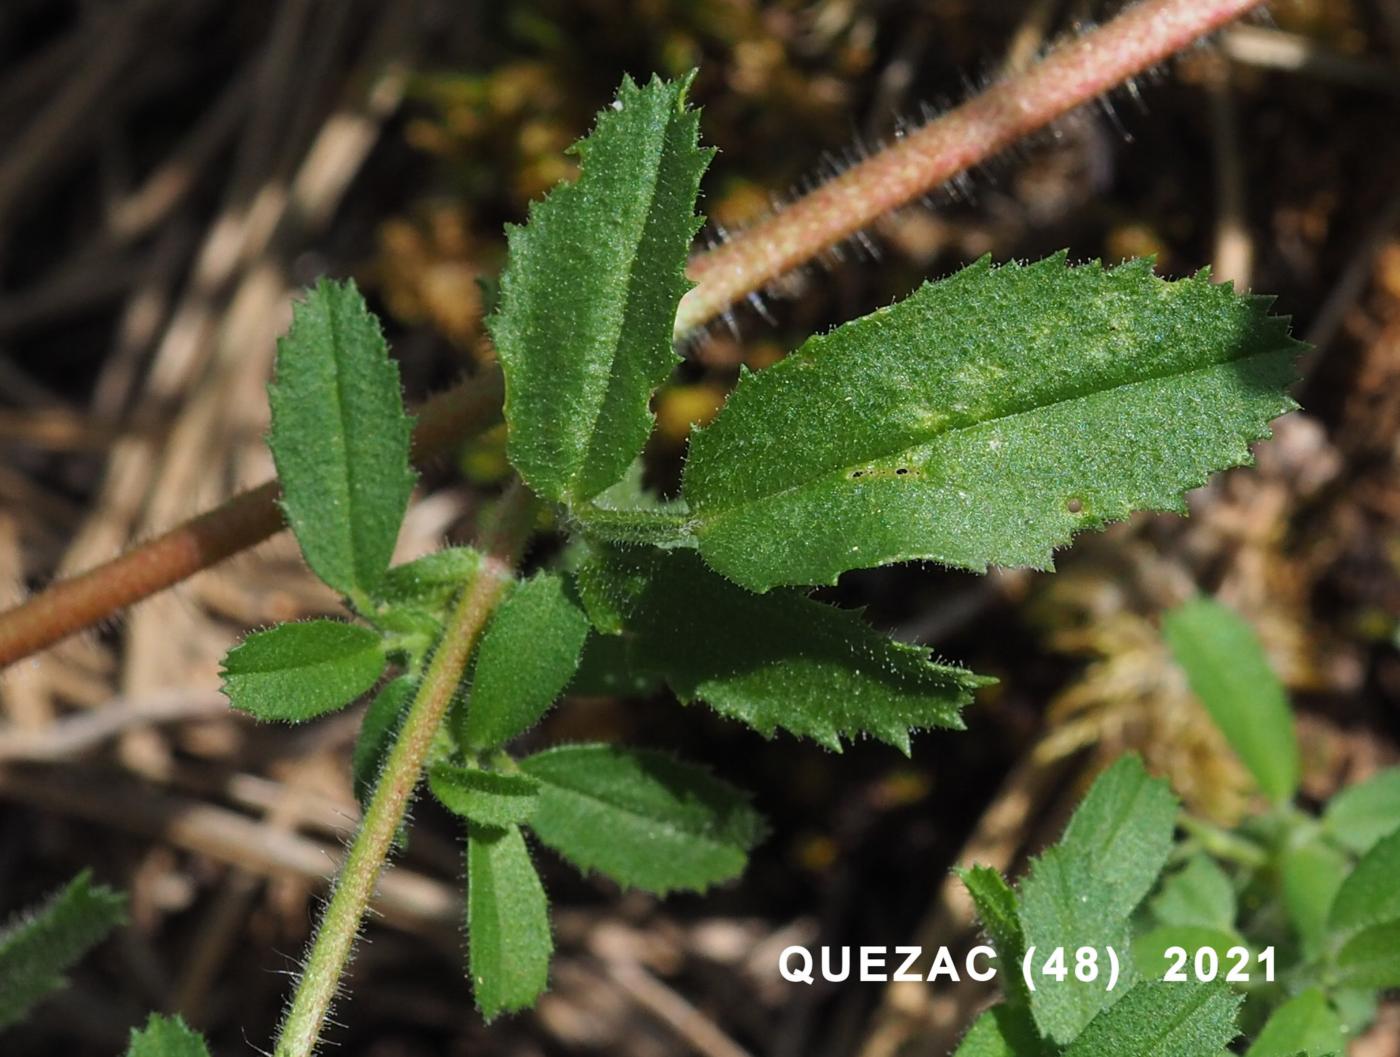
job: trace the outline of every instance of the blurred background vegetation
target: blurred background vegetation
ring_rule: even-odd
[[[540,853],[557,909],[556,987],[535,1013],[482,1028],[463,979],[454,824],[427,802],[356,962],[337,1044],[344,1054],[943,1055],[986,995],[976,986],[789,986],[774,971],[785,944],[967,943],[971,915],[947,869],[970,858],[1015,870],[1056,831],[1096,766],[1134,747],[1202,813],[1230,822],[1247,806],[1248,784],[1160,644],[1160,611],[1199,590],[1215,594],[1251,619],[1301,705],[1307,793],[1318,798],[1400,757],[1400,139],[1400,1],[1276,0],[1266,18],[1238,26],[872,231],[686,344],[686,362],[656,402],[662,428],[647,463],[659,488],[674,484],[689,425],[714,413],[743,364],[761,369],[815,331],[880,306],[982,254],[1031,259],[1065,246],[1075,259],[1153,254],[1166,275],[1213,266],[1218,278],[1273,295],[1315,347],[1297,394],[1307,409],[1281,422],[1253,468],[1229,473],[1192,497],[1192,518],[1139,518],[1065,552],[1058,575],[971,576],[911,567],[852,576],[828,594],[909,639],[1002,679],[969,714],[969,733],[924,735],[908,761],[882,746],[854,745],[841,758],[785,737],[771,742],[665,698],[573,699],[555,713],[543,735],[681,747],[755,793],[775,829],[742,883],[706,897],[658,901],[577,878]],[[384,315],[413,401],[492,357],[482,331],[483,287],[503,262],[503,226],[574,166],[567,153],[622,77],[699,70],[704,139],[720,148],[701,199],[713,241],[996,77],[1023,67],[1056,39],[1115,11],[1105,0],[511,0],[246,0],[7,0],[0,15],[0,598],[8,604],[267,477],[265,384],[295,289],[324,273],[354,276]],[[269,1037],[318,892],[355,811],[346,764],[355,715],[295,730],[258,728],[228,715],[216,691],[218,658],[247,627],[336,609],[337,601],[302,569],[292,540],[280,537],[0,676],[0,912],[29,904],[84,866],[131,895],[133,925],[83,966],[72,987],[3,1044],[7,1053],[112,1054],[147,1009],[180,1010],[228,1054]],[[478,509],[506,472],[499,430],[428,474],[400,545],[404,558],[471,535]],[[1400,1055],[1400,1010],[1390,1008],[1354,1055]]]

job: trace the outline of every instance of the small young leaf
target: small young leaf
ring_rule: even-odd
[[[1149,778],[1139,758],[1128,755],[1100,775],[1073,816],[1061,841],[1034,863],[1020,890],[1020,918],[1026,944],[1044,952],[1088,946],[1101,950],[1112,945],[1123,961],[1123,980],[1132,982],[1133,970],[1128,941],[1128,918],[1155,882],[1169,855],[1177,806],[1165,782]],[[1035,1022],[1044,1035],[1065,1046],[1116,996],[1099,987],[1086,987],[1071,974],[1066,979],[1040,978],[1030,1000]]]
[[[144,1029],[132,1029],[126,1057],[209,1057],[207,1046],[202,1036],[187,1026],[179,1015],[169,1017],[158,1014],[151,1014]]]
[[[352,754],[352,784],[356,800],[364,807],[368,801],[388,753],[400,729],[417,685],[411,676],[400,676],[387,683],[374,698],[364,716]]]
[[[1295,995],[1273,1012],[1246,1052],[1245,1057],[1290,1057],[1301,1052],[1313,1055],[1321,1055],[1343,1051],[1346,1039],[1341,1020],[1329,1005],[1323,992],[1314,988]]]
[[[840,752],[843,740],[867,733],[907,753],[911,728],[962,728],[960,713],[976,688],[990,681],[961,669],[934,663],[925,648],[893,642],[864,623],[858,614],[813,601],[796,592],[778,591],[761,596],[742,590],[706,568],[692,551],[621,551],[599,549],[579,572],[579,590],[596,624],[627,628],[637,665],[660,675],[683,702],[701,700],[723,715],[740,720],[767,737],[779,727]]]
[[[1392,920],[1385,923],[1366,928],[1347,941],[1336,957],[1336,986],[1384,989],[1400,987],[1400,920]]]
[[[386,661],[380,637],[368,628],[332,620],[315,620],[280,625],[248,636],[227,654],[222,665],[223,690],[234,707],[264,720],[301,722],[343,707],[373,686],[384,669]]]
[[[549,963],[553,948],[546,896],[519,828],[492,829],[474,826],[468,829],[467,846],[468,902],[467,913],[469,969],[477,1005],[488,1022],[500,1014],[530,1007],[547,986]]]
[[[1237,911],[1236,895],[1230,879],[1214,860],[1203,854],[1197,854],[1180,870],[1167,877],[1150,903],[1153,918],[1161,925],[1200,926],[1224,930],[1234,928]]]
[[[1179,664],[1186,670],[1190,685],[1265,793],[1275,803],[1289,802],[1297,791],[1300,763],[1293,719],[1284,689],[1271,669],[1252,628],[1235,613],[1210,599],[1198,599],[1169,612],[1163,622],[1164,634]]]
[[[432,793],[447,809],[473,823],[499,829],[528,822],[535,806],[539,782],[525,774],[510,774],[456,766],[441,761],[430,768],[429,783]]]
[[[16,917],[0,935],[0,1030],[20,1021],[39,1000],[66,984],[64,973],[124,920],[125,896],[103,886],[91,884],[89,872],[83,871],[39,909]]]
[[[1298,934],[1305,957],[1312,958],[1321,952],[1328,938],[1328,915],[1335,898],[1349,871],[1350,864],[1344,855],[1321,841],[1314,840],[1286,849],[1283,855],[1280,872],[1284,907],[1291,923]]]
[[[976,866],[957,872],[971,896],[984,932],[997,955],[997,968],[1008,1003],[1000,1015],[1005,1031],[1011,1019],[1024,1026],[1017,1029],[1019,1036],[1035,1036],[1036,1032],[1027,1008],[1029,998],[1020,969],[1026,948],[1015,892],[997,870],[983,866]]]
[[[593,497],[623,477],[652,430],[651,394],[679,360],[671,345],[676,308],[688,285],[683,269],[699,222],[693,211],[700,178],[713,152],[697,148],[698,113],[685,107],[689,80],[667,83],[656,80],[640,88],[627,78],[612,107],[599,114],[593,133],[573,148],[581,160],[581,176],[532,206],[528,225],[509,230],[509,262],[501,280],[499,311],[487,321],[505,373],[509,458],[525,480],[545,498],[574,503]]]
[[[588,619],[567,596],[561,578],[543,572],[516,587],[496,611],[486,629],[476,659],[475,675],[462,729],[463,742],[474,748],[489,748],[507,742],[538,722],[574,675],[588,630]]]
[[[740,874],[747,862],[747,853],[764,835],[764,825],[741,792],[699,768],[654,751],[626,749],[608,745],[572,745],[547,750],[521,762],[521,769],[542,784],[529,826],[543,842],[583,871],[596,870],[621,884],[663,894],[674,889],[701,890]]]
[[[1234,1019],[1241,1000],[1222,984],[1168,983],[1159,982],[1139,982],[1115,1004],[1097,1016],[1063,1053],[1068,1057],[1217,1057],[1237,1033]]]
[[[1358,854],[1365,854],[1382,838],[1400,829],[1400,766],[1380,772],[1366,781],[1342,790],[1329,803],[1323,815],[1323,821],[1328,833],[1343,846]]]
[[[713,567],[753,591],[784,584],[829,584],[845,571],[920,558],[981,572],[988,564],[1047,568],[1054,550],[1081,529],[1099,528],[1139,510],[1184,510],[1182,495],[1222,469],[1249,461],[1248,444],[1268,435],[1268,421],[1295,406],[1285,393],[1300,346],[1258,298],[1240,297],[1202,275],[1172,283],[1155,278],[1145,260],[1106,270],[1095,264],[1069,268],[1061,254],[1036,264],[994,267],[985,259],[886,308],[807,341],[794,355],[756,374],[746,374],[714,422],[693,434],[683,489],[701,552]]]
[[[386,572],[416,476],[409,464],[412,419],[404,413],[397,366],[390,358],[379,325],[352,282],[320,281],[294,309],[292,327],[278,345],[276,377],[268,389],[272,420],[269,441],[283,491],[282,505],[308,565],[325,583],[362,604],[375,594]]]
[[[391,603],[410,603],[435,611],[445,610],[463,586],[474,577],[480,565],[480,553],[470,548],[462,547],[449,547],[389,569],[386,573],[380,590],[383,597]]]
[[[1400,855],[1400,830],[1374,844],[1342,884],[1330,909],[1329,924],[1332,929],[1344,932],[1383,922],[1400,920]]]

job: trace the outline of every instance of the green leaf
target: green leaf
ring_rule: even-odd
[[[1170,853],[1177,804],[1165,782],[1149,778],[1139,758],[1127,755],[1099,777],[1075,813],[1061,841],[1034,863],[1020,890],[1020,918],[1026,945],[1036,947],[1040,964],[1058,947],[1070,952],[1080,947],[1115,948],[1121,961],[1123,982],[1134,979],[1129,943],[1129,916],[1153,886]],[[1071,974],[1062,982],[1042,975],[1029,1001],[1040,1033],[1065,1046],[1116,996],[1099,987],[1086,987]]]
[[[1400,919],[1400,854],[1400,830],[1376,843],[1342,884],[1330,909],[1329,924],[1333,930],[1350,931],[1374,924]]]
[[[355,797],[362,807],[366,805],[383,766],[384,761],[397,736],[417,686],[416,681],[410,676],[400,676],[387,683],[374,698],[364,716],[352,754],[352,784]]]
[[[1329,802],[1323,816],[1324,825],[1328,833],[1346,848],[1358,854],[1366,853],[1382,838],[1400,829],[1400,766],[1382,771],[1364,782],[1344,789]]]
[[[643,88],[625,79],[612,106],[598,116],[593,133],[573,148],[581,160],[581,176],[531,207],[528,225],[509,229],[509,261],[501,281],[500,308],[488,322],[505,374],[509,458],[525,480],[545,498],[571,503],[590,498],[622,478],[652,431],[651,394],[679,362],[671,344],[676,307],[689,285],[683,270],[699,222],[693,211],[700,178],[713,152],[697,148],[698,113],[685,107],[689,79],[668,83],[655,79]]]
[[[962,1040],[952,1057],[1038,1057],[1049,1052],[1024,1017],[1002,1003],[987,1010],[979,1016]]]
[[[588,619],[566,594],[560,577],[542,572],[514,589],[493,615],[485,631],[477,654],[474,680],[462,730],[463,742],[474,748],[491,748],[515,737],[539,721],[574,675],[588,630]]]
[[[1098,1015],[1064,1052],[1065,1057],[1216,1057],[1236,1035],[1235,1016],[1241,1000],[1222,984],[1139,982],[1113,1006]]]
[[[223,690],[234,707],[264,720],[302,722],[344,706],[375,685],[386,663],[380,636],[368,628],[332,620],[315,620],[280,625],[248,636],[225,656],[222,672]]]
[[[1013,967],[1019,967],[1025,948],[1025,940],[1018,917],[1015,893],[998,871],[990,867],[976,865],[969,869],[959,870],[958,875],[972,899],[979,919],[992,946],[998,953],[1004,971],[1012,970],[1012,979],[1017,978]]]
[[[468,829],[467,844],[468,899],[467,906],[469,969],[477,1005],[488,1022],[500,1014],[530,1007],[547,986],[549,963],[553,948],[547,899],[519,828],[492,829],[472,826]]]
[[[180,1016],[166,1016],[152,1013],[143,1030],[132,1029],[126,1057],[209,1057],[206,1043],[201,1035],[187,1026]]]
[[[381,595],[390,602],[415,604],[437,612],[445,611],[461,589],[476,575],[481,559],[479,552],[467,547],[449,547],[387,570],[381,588]]]
[[[325,583],[364,606],[383,581],[416,477],[409,463],[412,419],[404,413],[397,366],[390,358],[377,319],[369,312],[353,283],[321,280],[294,309],[292,327],[278,345],[275,379],[269,387],[271,426],[268,440],[282,487],[282,506],[309,566]]]
[[[65,972],[125,920],[125,896],[104,886],[91,884],[89,872],[83,871],[39,908],[14,919],[0,935],[0,1030],[20,1021],[38,1001],[66,984]]]
[[[933,727],[962,729],[961,710],[976,688],[990,681],[965,670],[931,662],[928,649],[891,641],[865,624],[859,614],[818,603],[794,591],[779,591],[760,596],[739,588],[707,569],[692,551],[610,551],[599,548],[579,572],[579,587],[591,616],[604,627],[625,627],[634,644],[633,656],[640,669],[658,673],[684,702],[703,701],[722,715],[741,720],[768,738],[779,727],[839,752],[843,739],[869,734],[908,754],[910,730]]]
[[[1290,1057],[1301,1052],[1317,1055],[1343,1051],[1346,1040],[1341,1021],[1321,990],[1309,989],[1294,996],[1274,1011],[1247,1051],[1244,1057]]]
[[[1327,941],[1329,911],[1349,871],[1350,864],[1345,856],[1321,841],[1313,840],[1284,850],[1280,871],[1283,902],[1290,921],[1299,937],[1305,957],[1311,959],[1322,951]]]
[[[1296,793],[1300,770],[1299,753],[1292,714],[1284,688],[1274,674],[1251,626],[1229,609],[1210,599],[1198,599],[1169,612],[1163,620],[1164,635],[1179,664],[1185,669],[1190,685],[1264,792],[1275,803],[1289,802]]]
[[[595,870],[622,884],[662,894],[675,889],[701,890],[740,874],[746,864],[748,851],[762,838],[766,829],[743,793],[699,768],[659,752],[604,745],[570,745],[547,750],[521,762],[522,771],[542,783],[530,825],[540,840],[583,871]]]
[[[1237,912],[1236,896],[1230,879],[1216,862],[1207,855],[1197,854],[1190,859],[1183,868],[1166,878],[1150,904],[1153,917],[1160,925],[1194,925],[1225,930],[1233,928]]]
[[[1400,920],[1392,920],[1385,923],[1366,928],[1347,941],[1337,956],[1335,985],[1339,986],[1387,989],[1400,987]]]
[[[527,822],[535,807],[539,783],[528,775],[502,773],[462,767],[440,761],[430,769],[429,783],[432,793],[447,809],[471,822],[487,827],[502,828]]]
[[[1231,948],[1247,946],[1233,930],[1193,925],[1172,925],[1152,929],[1135,937],[1132,944],[1133,962],[1144,979],[1162,980],[1177,959],[1168,957],[1167,950],[1174,946],[1183,947],[1193,958],[1196,951],[1209,947],[1216,952],[1222,978],[1234,962],[1226,957]]]
[[[566,690],[572,696],[645,697],[655,693],[662,687],[662,680],[655,674],[641,669],[634,655],[634,645],[630,637],[614,634],[590,634],[585,643],[576,673]]]
[[[1285,393],[1300,345],[1287,336],[1286,321],[1267,316],[1267,303],[1210,283],[1205,274],[1172,283],[1153,277],[1147,260],[1104,271],[1097,263],[1067,268],[1063,253],[1034,265],[977,263],[895,305],[808,340],[795,354],[757,374],[746,374],[713,423],[693,433],[683,489],[701,551],[712,566],[750,589],[833,582],[846,570],[920,558],[979,571],[991,565],[1044,567],[1077,530],[1102,527],[1139,509],[1184,511],[1182,495],[1216,471],[1249,461],[1248,443],[1268,435],[1268,421],[1295,406]]]

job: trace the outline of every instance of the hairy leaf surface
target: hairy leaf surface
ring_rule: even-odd
[[[1210,599],[1197,599],[1169,612],[1163,622],[1164,635],[1176,659],[1186,672],[1191,687],[1265,793],[1275,803],[1286,803],[1295,795],[1299,778],[1300,761],[1292,714],[1284,687],[1273,671],[1251,626],[1231,610]]]
[[[207,1046],[202,1036],[187,1025],[179,1015],[167,1016],[152,1013],[143,1029],[132,1029],[126,1057],[209,1057]]]
[[[1216,862],[1205,854],[1197,854],[1190,859],[1183,868],[1166,878],[1150,903],[1151,913],[1159,924],[1175,926],[1198,926],[1229,930],[1234,927],[1237,911],[1237,898],[1230,879]]]
[[[282,506],[309,566],[327,584],[363,605],[384,579],[416,476],[409,463],[412,420],[404,411],[397,366],[390,357],[377,320],[369,310],[352,282],[320,281],[295,308],[291,329],[279,343],[275,378],[268,390],[272,419],[268,440],[283,490]]]
[[[494,613],[484,633],[476,660],[475,674],[462,729],[463,740],[474,748],[488,748],[504,743],[537,723],[574,675],[588,630],[588,619],[566,595],[561,578],[543,572],[516,587]]]
[[[381,638],[372,630],[358,625],[325,619],[283,624],[249,635],[225,656],[222,670],[223,690],[234,707],[264,720],[301,722],[345,706],[374,685],[386,664]]]
[[[1400,920],[1393,920],[1382,924],[1365,928],[1347,941],[1337,956],[1337,983],[1341,986],[1386,989],[1400,987]]]
[[[1064,1052],[1065,1057],[1217,1057],[1236,1034],[1235,1018],[1241,999],[1222,984],[1167,983],[1142,981],[1112,1006],[1097,1016]]]
[[[440,762],[431,767],[428,783],[434,796],[449,810],[473,823],[489,827],[502,828],[527,822],[535,806],[539,783],[528,775],[499,773]]]
[[[570,745],[544,751],[521,762],[522,771],[542,784],[529,825],[542,841],[582,870],[596,870],[622,884],[660,893],[676,889],[701,890],[741,873],[750,850],[764,834],[764,826],[743,793],[700,768],[659,752],[604,745]]]
[[[1184,511],[1183,494],[1218,470],[1248,462],[1248,443],[1268,435],[1268,421],[1295,406],[1285,393],[1300,345],[1287,336],[1286,321],[1268,316],[1264,299],[1238,296],[1201,275],[1172,283],[1156,278],[1145,260],[1106,270],[1095,264],[1069,268],[1059,254],[1038,264],[993,266],[985,259],[893,306],[813,338],[777,365],[743,378],[714,423],[694,433],[683,488],[701,551],[712,566],[750,589],[833,582],[843,571],[917,558],[979,571],[992,565],[1049,567],[1053,551],[1080,529],[1098,528],[1140,509]]]
[[[960,713],[975,688],[990,682],[965,670],[932,662],[926,648],[894,642],[869,627],[857,613],[818,603],[794,591],[777,591],[759,596],[738,587],[708,569],[692,550],[600,550],[579,572],[580,591],[596,625],[607,631],[624,631],[633,640],[633,663],[662,677],[684,702],[701,700],[720,713],[746,723],[767,737],[780,727],[839,752],[843,740],[869,734],[907,753],[911,728],[962,728]]]
[[[64,973],[125,919],[125,896],[104,886],[91,884],[90,873],[83,871],[39,909],[19,916],[0,933],[0,1030],[22,1020],[37,1001],[66,984]]]
[[[1100,950],[1113,945],[1122,961],[1122,980],[1128,984],[1135,978],[1129,945],[1129,917],[1151,888],[1169,856],[1177,805],[1165,782],[1149,778],[1139,758],[1127,755],[1102,774],[1077,809],[1061,841],[1035,862],[1020,889],[1020,917],[1026,945],[1037,947],[1040,962],[1058,947],[1070,951],[1086,945]],[[1043,1034],[1064,1046],[1076,1037],[1098,1013],[1122,994],[1086,986],[1071,974],[1063,981],[1042,977],[1030,999],[1034,1019]]]
[[[1375,844],[1341,885],[1330,910],[1329,923],[1333,929],[1347,931],[1382,922],[1400,920],[1400,855],[1400,830]]]
[[[467,914],[469,969],[477,1006],[488,1021],[502,1013],[530,1007],[547,986],[549,963],[553,948],[547,898],[519,828],[492,829],[473,826],[467,830]]]
[[[587,500],[621,479],[651,433],[650,394],[679,361],[671,346],[676,307],[689,284],[683,273],[692,238],[700,223],[693,213],[699,180],[713,152],[697,148],[698,112],[686,108],[687,81],[638,85],[624,80],[613,106],[600,114],[592,134],[573,148],[582,162],[580,178],[531,206],[528,225],[509,229],[509,263],[501,279],[500,306],[489,322],[506,378],[505,413],[509,428],[508,452],[513,465],[539,494],[559,502]]]

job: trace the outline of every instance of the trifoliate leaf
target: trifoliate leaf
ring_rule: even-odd
[[[0,933],[0,1030],[21,1021],[35,1003],[66,984],[65,972],[124,921],[125,896],[104,886],[91,884],[90,873],[84,871],[35,911],[21,914]]]
[[[1193,689],[1263,791],[1276,804],[1292,800],[1299,781],[1300,761],[1292,714],[1284,688],[1272,670],[1252,628],[1235,613],[1213,600],[1199,599],[1172,610],[1163,620],[1164,636]]]
[[[1336,986],[1361,987],[1375,989],[1387,989],[1400,987],[1400,920],[1392,920],[1385,923],[1365,928],[1346,942],[1336,957]]]
[[[497,828],[503,828],[528,821],[535,806],[540,783],[526,774],[512,774],[462,767],[439,761],[429,772],[429,786],[436,799],[452,812],[478,825]]]
[[[1217,1057],[1237,1033],[1234,1017],[1242,999],[1221,983],[1166,983],[1158,981],[1138,983],[1116,1003],[1098,1015],[1063,1053],[1068,1057]]]
[[[632,640],[635,664],[662,677],[684,702],[701,700],[721,714],[742,721],[768,737],[779,727],[839,752],[843,740],[869,734],[907,753],[910,730],[934,727],[961,729],[960,713],[975,688],[990,682],[965,670],[932,662],[925,648],[894,642],[865,625],[859,614],[819,603],[791,590],[755,596],[710,571],[692,551],[612,550],[599,547],[578,572],[579,591],[595,623],[607,629],[623,629]]]
[[[1385,770],[1358,784],[1342,790],[1329,803],[1322,817],[1327,833],[1345,847],[1358,854],[1364,854],[1382,838],[1400,829],[1400,767]]]
[[[765,827],[743,793],[701,769],[659,752],[602,745],[571,745],[548,750],[520,762],[523,772],[542,783],[529,825],[539,839],[583,871],[595,870],[622,884],[662,894],[675,889],[701,890],[739,874],[746,864],[748,851],[763,837]]]
[[[494,829],[472,826],[467,831],[467,913],[469,970],[477,1006],[488,1021],[503,1013],[530,1007],[547,986],[549,963],[553,948],[546,896],[519,828]]]
[[[1341,1020],[1331,1007],[1322,991],[1315,988],[1296,994],[1273,1012],[1246,1052],[1244,1057],[1292,1057],[1296,1054],[1323,1055],[1343,1051],[1346,1039]]]
[[[209,1057],[206,1043],[200,1034],[187,1026],[180,1016],[165,1016],[158,1014],[151,1014],[144,1029],[132,1029],[126,1057]]]
[[[1400,830],[1375,844],[1341,885],[1329,912],[1329,924],[1332,929],[1344,932],[1379,923],[1400,920],[1400,855]]]
[[[351,282],[320,281],[294,309],[292,328],[279,343],[275,379],[269,387],[272,426],[268,438],[282,487],[282,506],[309,566],[327,584],[364,606],[383,581],[416,477],[409,463],[412,420],[404,411],[397,365],[391,360],[378,323]]]
[[[693,433],[683,492],[701,552],[713,567],[754,591],[784,584],[831,584],[843,571],[920,558],[980,571],[988,565],[1049,567],[1053,551],[1081,529],[1098,528],[1141,509],[1184,511],[1183,494],[1220,469],[1249,462],[1248,443],[1268,435],[1268,421],[1295,406],[1285,393],[1300,345],[1287,336],[1286,321],[1267,316],[1267,302],[1210,283],[1204,274],[1174,283],[1155,278],[1145,260],[1106,270],[1095,264],[1069,268],[1059,254],[1038,264],[993,266],[985,259],[893,306],[808,340],[794,355],[756,374],[745,375],[714,423]]]
[[[592,134],[573,148],[581,160],[581,176],[531,207],[528,225],[509,230],[509,262],[501,280],[500,307],[488,322],[505,373],[509,459],[527,482],[545,498],[572,503],[590,498],[621,479],[653,428],[650,395],[679,361],[671,345],[676,306],[689,285],[683,270],[699,222],[693,212],[699,181],[712,152],[697,148],[698,113],[685,107],[689,79],[668,83],[656,80],[641,88],[625,79],[611,108],[600,113]]]
[[[568,598],[559,576],[542,573],[516,587],[494,613],[484,633],[476,658],[475,674],[461,732],[462,741],[474,748],[490,748],[512,739],[539,721],[574,675],[588,630],[587,616]]]
[[[362,807],[366,806],[390,749],[399,732],[418,684],[411,676],[401,676],[388,682],[379,692],[366,710],[352,754],[352,782],[354,794]]]
[[[248,636],[223,658],[223,690],[234,707],[264,720],[301,722],[344,706],[375,685],[386,664],[381,638],[369,628],[331,620],[315,620],[280,625]]]
[[[1166,926],[1198,926],[1225,930],[1234,927],[1237,911],[1236,895],[1230,879],[1216,862],[1207,855],[1197,854],[1188,861],[1185,866],[1165,879],[1150,903],[1151,914],[1158,924]]]
[[[1149,778],[1139,758],[1128,755],[1099,777],[1073,816],[1061,841],[1035,862],[1020,888],[1020,918],[1026,945],[1038,948],[1040,962],[1059,947],[1070,952],[1082,947],[1114,948],[1121,960],[1122,981],[1129,984],[1135,977],[1129,944],[1129,917],[1154,884],[1170,853],[1177,805],[1165,782]],[[1029,1003],[1040,1032],[1063,1046],[1073,1041],[1098,1012],[1123,993],[1084,985],[1072,973],[1063,980],[1040,976]]]

